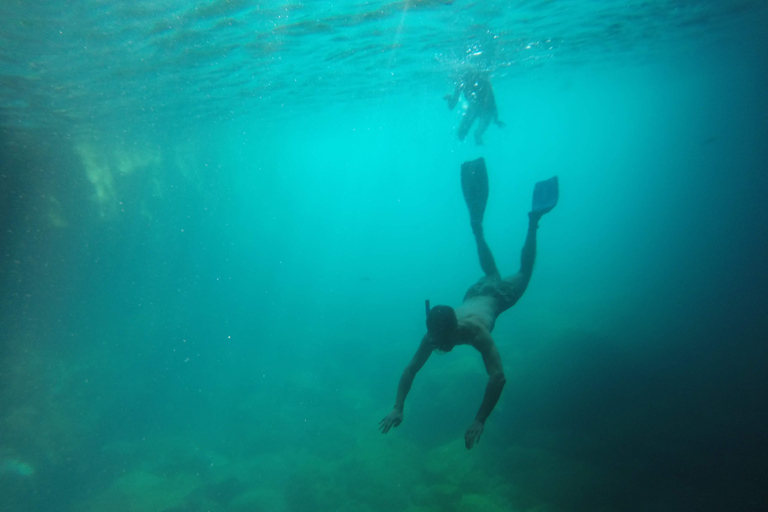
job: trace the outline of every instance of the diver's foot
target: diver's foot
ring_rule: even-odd
[[[482,224],[488,196],[488,181],[487,172],[483,157],[472,161],[464,162],[461,166],[461,182],[462,192],[469,211],[470,221],[474,231],[476,225],[482,229]]]
[[[533,194],[532,207],[529,217],[539,219],[545,214],[551,211],[557,204],[559,197],[559,185],[557,175],[547,180],[536,182]]]

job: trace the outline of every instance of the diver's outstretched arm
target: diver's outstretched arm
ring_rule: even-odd
[[[483,432],[485,422],[497,403],[506,381],[504,376],[502,362],[498,351],[489,333],[483,332],[474,340],[472,344],[477,350],[481,352],[489,377],[483,400],[473,423],[467,430],[465,434],[465,443],[467,449],[471,449],[475,443],[479,442],[480,437]]]
[[[432,353],[432,347],[429,336],[425,335],[412,359],[402,373],[398,386],[394,408],[387,416],[380,421],[379,428],[382,433],[387,433],[391,428],[396,427],[402,422],[404,403],[412,384],[416,374],[423,366]]]

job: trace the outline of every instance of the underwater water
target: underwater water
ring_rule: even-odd
[[[768,296],[768,3],[761,0],[273,1],[4,1],[0,13],[0,512],[412,512],[765,510],[768,475]],[[481,273],[458,178],[462,161],[485,157],[491,186],[484,231],[503,275],[517,271],[534,183],[558,175],[561,202],[541,220],[535,271],[523,299],[499,318],[493,332],[508,382],[478,444],[468,452],[462,436],[476,414],[487,379],[480,354],[466,346],[430,358],[413,383],[400,426],[382,436],[377,424],[392,408],[398,380],[424,333],[424,303],[457,305]],[[482,146],[456,138],[462,107],[449,112],[443,99],[466,68],[482,69],[491,79],[503,128],[489,127]]]

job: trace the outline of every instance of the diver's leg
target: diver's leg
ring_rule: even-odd
[[[529,213],[529,227],[521,254],[521,265],[520,269],[517,273],[507,277],[503,281],[507,284],[503,289],[503,295],[505,298],[504,304],[501,305],[502,311],[514,305],[524,293],[530,281],[534,264],[536,253],[536,237],[538,226],[538,221],[540,217],[533,216]]]
[[[529,278],[532,273],[536,255],[536,238],[538,227],[538,222],[541,216],[529,213],[529,225],[525,241],[521,253],[521,262],[520,273],[528,276]]]
[[[471,106],[467,110],[463,115],[458,130],[458,137],[460,141],[463,141],[470,129],[476,117],[477,110]]]
[[[520,272],[529,275],[532,273],[536,252],[536,232],[538,228],[538,223],[542,216],[551,211],[557,204],[559,197],[559,184],[557,176],[535,183],[532,204],[532,210],[528,213],[529,221],[529,226],[521,257],[521,267]]]
[[[482,224],[489,191],[487,171],[483,157],[475,160],[464,162],[461,166],[461,181],[462,191],[469,213],[471,226],[476,242],[481,266],[485,274],[492,277],[500,277],[493,257],[489,247],[484,238]]]
[[[521,252],[521,263],[520,270],[515,274],[503,280],[512,286],[505,287],[506,303],[501,308],[510,307],[522,296],[531,278],[536,255],[536,239],[539,220],[556,206],[559,196],[559,188],[557,176],[537,183],[534,190],[532,209],[528,214],[529,224],[524,245]]]
[[[496,266],[494,258],[488,245],[484,238],[482,224],[473,224],[472,228],[476,243],[480,264],[483,271],[488,277],[496,278],[500,278],[499,272]]]
[[[483,145],[482,137],[489,126],[492,119],[492,115],[482,115],[479,120],[477,128],[475,132],[475,141],[476,145]]]

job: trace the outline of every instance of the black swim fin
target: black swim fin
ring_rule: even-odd
[[[488,178],[485,163],[482,157],[472,161],[464,162],[461,167],[461,182],[463,194],[470,214],[470,221],[473,226],[482,224],[488,196]]]
[[[540,216],[552,210],[557,204],[559,197],[559,185],[557,175],[547,180],[536,182],[533,194],[532,207],[532,213],[536,214]]]

